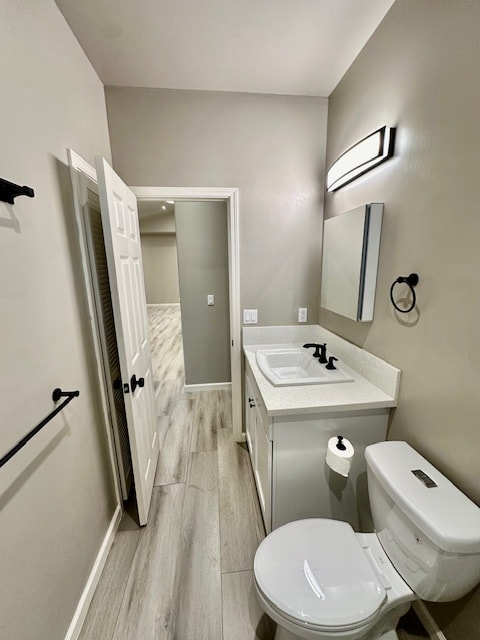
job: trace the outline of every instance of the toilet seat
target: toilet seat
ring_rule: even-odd
[[[309,519],[289,523],[273,531],[260,545],[255,556],[254,567],[256,585],[262,596],[277,613],[294,624],[308,629],[327,632],[348,631],[373,624],[380,614],[381,608],[387,597],[385,589],[367,557],[354,531],[348,523],[326,519]]]

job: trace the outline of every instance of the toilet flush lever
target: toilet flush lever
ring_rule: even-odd
[[[415,470],[411,470],[412,473],[428,488],[434,488],[438,486],[432,478],[426,474],[423,470],[417,469]]]

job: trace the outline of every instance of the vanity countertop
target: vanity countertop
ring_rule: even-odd
[[[331,413],[331,412],[369,410],[394,407],[397,403],[400,374],[400,370],[371,354],[316,325],[300,327],[259,327],[244,329],[244,354],[254,376],[268,415],[273,417],[294,414]],[[256,351],[260,349],[283,347],[302,346],[306,342],[327,342],[329,352],[339,358],[338,367],[351,376],[354,381],[317,384],[286,386],[274,386],[262,373],[256,361]]]

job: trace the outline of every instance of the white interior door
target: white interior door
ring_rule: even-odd
[[[103,158],[96,158],[96,165],[105,243],[116,331],[132,461],[140,525],[146,525],[159,450],[154,403],[154,390],[146,310],[146,305],[136,197]]]

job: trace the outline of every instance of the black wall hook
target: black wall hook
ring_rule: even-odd
[[[411,311],[415,307],[416,301],[416,296],[414,288],[419,282],[419,276],[415,273],[411,273],[408,277],[400,276],[395,280],[391,286],[390,291],[390,298],[392,303],[396,310],[402,313],[407,313]],[[412,296],[412,302],[410,306],[406,309],[402,309],[398,306],[394,300],[393,295],[393,291],[396,284],[400,284],[402,283],[407,284],[411,292]]]
[[[18,196],[23,195],[33,198],[35,194],[33,189],[27,186],[21,186],[0,178],[0,200],[10,204],[14,204],[14,198]]]

